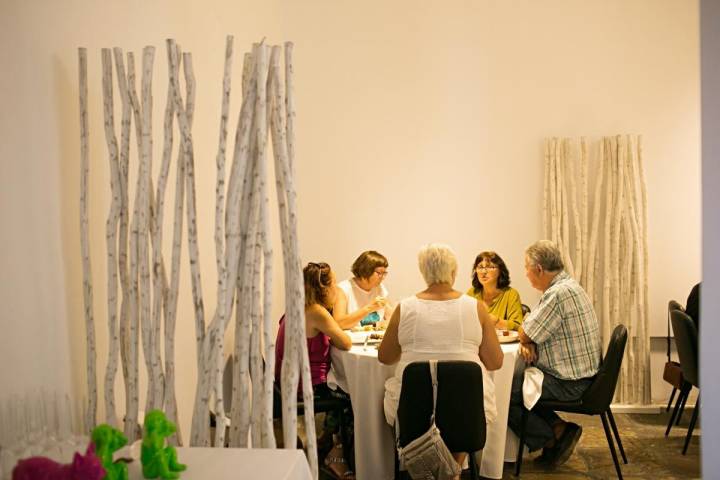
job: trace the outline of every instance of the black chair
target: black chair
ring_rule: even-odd
[[[663,378],[666,382],[670,383],[673,387],[665,412],[669,411],[674,395],[678,393],[676,403],[667,425],[665,436],[668,436],[673,425],[678,425],[683,414],[686,401],[692,387],[690,383],[683,378],[681,363],[671,360],[671,326],[670,313],[674,310],[684,311],[684,308],[676,301],[670,300],[668,304],[667,349],[667,359],[664,370]]]
[[[679,310],[675,310],[670,313],[675,338],[676,346],[680,359],[680,363],[685,380],[693,386],[699,388],[698,355],[698,332],[695,324],[691,318],[685,313]],[[700,407],[700,398],[698,397],[689,426],[682,454],[685,455],[687,451],[697,419]]]
[[[462,361],[439,361],[437,367],[438,389],[435,421],[445,443],[451,452],[468,452],[471,475],[473,479],[478,479],[478,469],[474,453],[484,448],[486,437],[486,427],[484,405],[482,373],[481,367],[476,362]],[[400,447],[404,447],[429,429],[433,403],[433,393],[429,362],[413,362],[406,367],[403,373],[402,385],[397,414],[398,431],[396,433]]]
[[[615,466],[618,478],[623,479],[610,430],[611,427],[619,448],[624,464],[628,463],[620,438],[615,421],[610,408],[610,404],[613,398],[627,340],[627,328],[621,324],[616,327],[612,334],[605,357],[592,383],[580,399],[574,401],[540,400],[536,406],[547,408],[557,411],[590,415],[600,415],[609,447]],[[520,443],[517,456],[515,474],[519,477],[522,461],[528,412],[524,407],[521,422]]]
[[[521,304],[521,309],[523,316],[524,319],[531,310],[530,307],[525,304]]]
[[[351,409],[351,404],[350,400],[332,397],[330,398],[322,398],[314,397],[314,414],[322,413],[335,412],[338,418],[339,430],[344,451],[350,469],[354,471],[354,465],[353,440],[350,436],[348,430],[347,420],[344,413],[345,409]],[[273,419],[282,419],[282,398],[280,386],[274,382],[273,399]],[[298,398],[297,405],[297,416],[305,416],[305,406],[302,400]],[[322,452],[318,444],[318,456],[323,457],[327,452]],[[298,437],[298,449],[304,447]],[[320,458],[321,463],[324,458]]]

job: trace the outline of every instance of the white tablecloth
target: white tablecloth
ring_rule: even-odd
[[[181,480],[265,479],[282,480],[312,480],[310,469],[303,450],[219,448],[209,448],[181,447],[177,449],[179,461],[187,465],[188,469],[181,473]],[[137,459],[128,465],[130,480],[142,480],[141,465]]]
[[[331,354],[333,367],[328,378],[328,384],[335,383],[351,396],[355,421],[355,449],[356,479],[361,480],[391,480],[394,474],[394,439],[391,427],[386,423],[383,408],[384,386],[385,381],[394,374],[395,366],[386,366],[377,361],[377,350],[373,347],[354,346],[350,351],[342,351],[331,347]],[[494,381],[497,400],[497,420],[488,426],[486,444],[480,463],[480,474],[489,478],[502,478],[510,394],[514,367],[518,354],[518,344],[501,344],[504,355],[503,368],[490,373]]]

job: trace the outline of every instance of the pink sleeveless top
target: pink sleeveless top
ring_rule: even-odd
[[[330,369],[330,341],[328,336],[321,332],[311,338],[306,338],[309,357],[312,382],[312,386],[327,383],[327,375]],[[285,318],[284,314],[280,321],[275,348],[275,376],[276,382],[280,382],[281,367],[284,354],[285,328]]]

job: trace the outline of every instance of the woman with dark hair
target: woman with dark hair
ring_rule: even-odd
[[[320,399],[331,397],[339,397],[348,398],[347,394],[339,389],[332,391],[327,384],[327,375],[331,366],[330,346],[344,350],[350,350],[352,343],[351,339],[338,325],[331,314],[337,297],[335,282],[335,275],[327,263],[311,263],[303,269],[305,297],[305,317],[306,337],[314,397]],[[333,446],[325,458],[324,464],[336,478],[354,479],[354,475],[348,468],[343,452],[343,446],[335,434],[337,430],[337,419],[328,413],[323,432],[331,436]],[[280,321],[276,343],[275,356],[275,381],[280,383],[285,337],[285,315]],[[317,439],[320,448],[321,439]]]
[[[485,303],[497,329],[517,330],[523,321],[522,305],[519,294],[514,288],[510,287],[510,276],[506,264],[497,253],[490,251],[484,251],[477,256],[474,262],[472,276],[472,286],[466,293]]]
[[[384,319],[389,320],[392,310],[387,303],[388,291],[382,283],[388,272],[388,259],[378,252],[370,250],[362,253],[354,262],[351,268],[353,277],[338,283],[338,298],[332,314],[341,328],[346,329],[354,327],[359,323],[363,325],[372,324]]]

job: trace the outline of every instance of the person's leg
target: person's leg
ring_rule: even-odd
[[[453,457],[460,467],[461,473],[453,478],[453,480],[460,480],[462,472],[462,467],[465,461],[467,454],[463,452],[457,453],[452,452]]]
[[[508,426],[519,438],[523,408],[523,396],[522,387],[524,379],[524,371],[526,367],[523,361],[519,361],[514,372],[508,416]],[[531,452],[543,447],[554,438],[552,426],[540,416],[532,409],[528,414],[525,432],[525,443]]]

